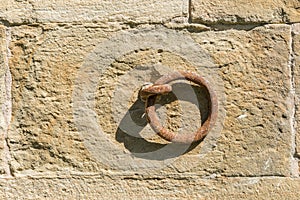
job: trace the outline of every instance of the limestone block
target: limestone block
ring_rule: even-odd
[[[15,174],[68,171],[96,172],[100,170],[133,171],[143,174],[151,173],[165,176],[179,172],[183,175],[189,173],[202,177],[237,176],[289,176],[290,172],[291,147],[290,102],[291,78],[288,66],[290,47],[290,27],[286,25],[273,25],[256,28],[250,31],[236,30],[217,32],[188,33],[184,31],[169,30],[159,26],[141,26],[127,30],[128,26],[112,26],[103,24],[65,25],[31,26],[23,26],[13,27],[10,47],[12,54],[10,63],[13,80],[12,94],[13,98],[13,119],[9,133],[9,144],[12,156],[11,167]],[[179,155],[171,157],[138,157],[139,153],[150,152],[168,146],[171,155],[179,147],[170,145],[153,134],[152,130],[145,123],[142,113],[136,123],[140,124],[134,135],[126,134],[120,125],[128,123],[126,116],[120,121],[114,117],[122,112],[122,106],[129,110],[128,114],[133,115],[143,109],[141,102],[136,101],[139,87],[144,81],[153,81],[163,74],[178,69],[195,71],[210,76],[219,97],[219,128],[210,135],[217,136],[206,139],[198,145],[191,146]],[[187,112],[185,120],[180,119],[182,111],[197,110],[197,107],[181,107],[176,102],[161,107],[167,127],[176,131],[183,127],[188,128],[199,127],[199,113]],[[82,96],[83,107],[93,101],[94,112],[76,111],[78,105],[77,96]],[[98,132],[92,130],[83,138],[81,132],[101,124],[105,139],[97,136]],[[139,164],[156,166],[152,163],[160,163],[163,168],[138,171]],[[81,93],[76,93],[76,88],[83,86],[87,83],[95,84],[97,89],[93,90],[83,87]],[[136,166],[128,165],[126,169],[117,167],[127,162],[137,162]],[[209,142],[214,142],[205,154],[200,154]],[[80,128],[76,122],[77,114],[83,116]],[[90,117],[96,118],[95,124],[89,122]],[[96,156],[105,157],[105,163]],[[92,73],[91,78],[82,72]],[[113,165],[107,164],[113,160],[117,160]],[[129,93],[128,102],[124,97]],[[102,148],[101,152],[92,152]],[[110,147],[116,146],[117,150]]]
[[[8,0],[4,0],[1,2],[0,9],[0,16],[1,22],[5,23],[9,22],[18,24],[25,23],[33,22],[34,20],[32,17],[32,6],[29,1],[22,1]]]
[[[300,157],[300,24],[296,24],[292,26],[293,42],[292,46],[294,55],[293,59],[294,59],[294,74],[295,92],[296,93],[295,100],[296,108],[295,112],[296,132],[296,155],[299,159]]]
[[[92,160],[84,146],[82,140],[78,135],[73,122],[72,103],[71,99],[72,95],[72,89],[77,70],[81,65],[85,57],[94,47],[99,42],[110,35],[110,31],[117,30],[121,27],[114,27],[106,28],[100,25],[92,24],[84,24],[86,25],[72,26],[67,25],[61,26],[53,25],[49,25],[41,27],[21,26],[12,28],[12,31],[10,47],[12,54],[10,61],[10,66],[13,76],[12,92],[13,96],[13,117],[9,133],[9,138],[12,154],[12,170],[28,170],[49,171],[63,170],[68,167],[77,170],[85,170],[93,171],[97,169],[97,165]]]
[[[296,22],[300,22],[300,9],[299,11],[300,3],[298,0],[255,0],[251,1],[245,0],[227,0],[223,1],[219,0],[192,0],[192,21],[202,23],[209,24],[213,23],[214,24],[218,23],[221,24],[246,24],[252,23],[256,24],[263,23],[273,23]]]
[[[4,165],[3,156],[5,141],[4,139],[6,130],[5,115],[5,114],[3,111],[3,105],[5,101],[5,96],[6,91],[5,86],[5,74],[6,70],[5,61],[4,55],[5,56],[3,51],[5,47],[5,35],[4,28],[2,25],[0,28],[0,51],[1,49],[0,56],[0,104],[1,108],[0,113],[0,155],[0,174],[4,174],[3,163]]]
[[[188,7],[187,5],[187,1],[179,0],[160,1],[156,0],[147,1],[145,0],[123,0],[119,1],[105,0],[98,1],[92,0],[80,1],[82,0],[69,1],[65,0],[51,1],[33,0],[35,1],[20,1],[4,0],[0,6],[0,18],[11,23],[19,24],[24,23],[62,22],[66,23],[69,22],[74,23],[92,22],[117,21],[133,25],[136,23],[157,23],[172,19],[172,18],[183,17],[187,16]]]
[[[219,66],[219,73],[224,82],[226,98],[226,106],[225,104],[226,116],[222,132],[216,148],[203,161],[199,163],[198,169],[206,170],[215,173],[220,173],[229,176],[281,175],[288,176],[289,174],[291,151],[291,127],[290,123],[292,98],[290,97],[291,81],[290,71],[288,66],[289,60],[289,55],[290,27],[285,25],[273,25],[256,28],[250,31],[238,31],[234,30],[193,34],[193,38],[204,48],[209,51],[216,65]]]
[[[9,85],[9,80],[8,76],[9,74],[8,69],[7,56],[6,33],[5,28],[4,26],[0,26],[0,174],[7,174],[8,172],[8,167],[7,169],[8,163],[8,148],[5,141],[10,118],[9,105],[8,101],[10,101],[9,96],[9,89],[8,91]]]
[[[0,180],[0,194],[3,199],[13,199],[17,197],[21,199],[113,199],[188,199],[224,199],[228,200],[237,199],[282,199],[297,200],[300,194],[299,190],[300,184],[300,179],[282,178],[278,177],[262,178],[255,177],[251,178],[232,178],[210,179],[200,179],[196,176],[183,178],[171,177],[167,178],[157,177],[147,177],[147,180],[143,180],[142,177],[128,176],[119,176],[111,174],[108,176],[81,176],[71,175],[63,177],[37,177],[29,178],[27,177],[3,180],[5,179]]]

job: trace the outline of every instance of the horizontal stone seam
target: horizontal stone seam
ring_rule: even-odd
[[[119,175],[111,174],[107,174],[103,175],[99,174],[88,174],[76,175],[72,174],[68,175],[56,175],[58,176],[52,175],[21,175],[15,174],[15,176],[13,177],[0,177],[0,182],[1,180],[14,179],[68,179],[72,178],[76,179],[87,178],[96,178],[118,180],[204,180],[210,180],[243,179],[292,179],[299,180],[300,182],[300,177],[291,177],[271,175],[251,176],[222,176],[215,178],[205,178],[197,176],[197,175],[177,177],[167,176],[169,177],[157,176],[149,176],[137,175],[135,176],[131,175],[127,175],[117,174]]]
[[[198,19],[196,20],[192,20],[191,23],[199,24],[203,24],[208,26],[217,25],[249,25],[258,25],[275,24],[282,24],[291,25],[295,24],[300,23],[300,21],[292,22],[270,22],[260,21],[244,22],[233,22],[221,21],[221,20],[214,22],[206,21]]]
[[[183,22],[179,23],[177,22],[172,24],[177,24],[178,29],[186,29],[193,28],[199,26],[203,27],[200,31],[220,31],[232,29],[235,30],[250,30],[257,27],[261,26],[270,25],[290,25],[297,24],[297,22],[289,23],[270,23],[266,22],[234,23],[226,23],[218,22],[210,23],[203,21],[195,21],[197,22],[191,20],[192,16],[191,7],[189,3],[189,9],[187,19],[187,24],[184,19]],[[129,20],[125,20],[121,22],[119,21],[104,22],[100,20],[98,21],[90,21],[82,22],[84,21],[76,22],[78,21],[68,22],[28,22],[14,23],[4,19],[0,19],[0,24],[7,27],[16,27],[25,25],[32,26],[41,26],[49,24],[66,25],[74,25],[74,26],[78,25],[104,23],[113,23],[117,22],[121,25],[127,25],[131,28],[137,27],[141,25],[162,25],[168,28],[168,23],[172,22],[173,19],[178,17],[172,17],[174,18],[167,19],[163,21],[151,22],[142,22]]]
[[[73,25],[88,24],[99,24],[108,23],[106,24],[113,23],[119,23],[120,25],[125,24],[131,25],[135,26],[148,24],[151,25],[155,25],[160,24],[162,25],[173,21],[179,18],[185,19],[181,21],[186,22],[188,21],[188,16],[186,15],[177,15],[164,19],[151,21],[149,20],[141,20],[135,21],[131,19],[117,20],[106,21],[106,17],[100,20],[93,21],[87,20],[77,21],[75,20],[66,22],[60,21],[51,21],[39,22],[38,19],[34,21],[30,22],[31,21],[14,22],[1,18],[0,19],[0,24],[9,27],[11,27],[27,25],[33,26],[45,24],[63,24],[70,25],[75,24]]]
[[[209,21],[202,20],[198,19],[194,20],[190,20],[192,21],[189,23],[199,24],[203,24],[208,26],[217,25],[249,25],[257,25],[274,24],[284,24],[291,25],[295,24],[300,23],[300,21],[294,22],[274,22],[260,21],[238,22],[229,22],[220,20],[218,21],[213,22]]]

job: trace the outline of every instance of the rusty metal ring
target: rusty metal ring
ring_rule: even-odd
[[[147,116],[147,119],[152,129],[159,135],[163,138],[170,142],[187,143],[191,143],[199,141],[205,137],[211,129],[215,123],[217,118],[218,107],[218,103],[216,94],[210,85],[209,82],[202,77],[192,72],[179,71],[160,77],[152,86],[156,86],[151,89],[147,88],[147,92],[143,92],[147,94],[145,105],[145,112]],[[159,94],[164,94],[171,91],[169,87],[165,92],[166,84],[176,80],[188,80],[205,87],[207,90],[210,98],[209,107],[209,112],[208,116],[206,120],[202,125],[195,133],[181,134],[177,134],[164,128],[161,124],[155,110],[155,100]],[[157,88],[157,92],[151,90],[156,90],[154,89]],[[148,92],[153,91],[152,94]],[[162,87],[158,86],[162,85]]]

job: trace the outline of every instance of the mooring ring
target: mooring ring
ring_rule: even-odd
[[[142,88],[140,92],[140,96],[145,99],[145,111],[147,118],[148,122],[153,130],[160,136],[166,140],[171,142],[186,143],[191,143],[199,141],[203,139],[208,133],[216,122],[218,110],[218,104],[217,97],[215,92],[212,88],[207,80],[193,72],[182,71],[178,71],[161,77],[152,85],[146,88]],[[156,112],[155,106],[155,102],[158,95],[167,93],[171,91],[171,87],[166,87],[166,85],[175,80],[187,80],[199,85],[205,87],[208,92],[210,100],[208,104],[209,109],[209,113],[207,118],[201,126],[195,133],[181,134],[175,134],[174,132],[170,131],[163,127]]]

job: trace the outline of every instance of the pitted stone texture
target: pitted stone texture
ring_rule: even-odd
[[[122,94],[115,92],[130,92],[131,98],[129,102],[124,99],[121,100],[131,105],[136,104],[135,111],[139,110],[144,113],[144,102],[138,99],[138,91],[143,83],[148,82],[155,82],[163,73],[167,73],[168,70],[172,72],[177,70],[196,71],[196,68],[174,53],[161,50],[152,50],[137,50],[121,57],[116,62],[112,63],[112,67],[108,68],[101,79],[96,97],[97,102],[95,107],[99,117],[99,123],[105,133],[109,134],[113,141],[116,137],[119,142],[124,143],[129,149],[136,150],[148,149],[152,147],[151,142],[156,142],[161,144],[167,144],[169,143],[153,132],[149,125],[147,126],[147,122],[145,117],[139,119],[140,129],[144,129],[137,133],[131,133],[128,129],[129,135],[118,129],[118,125],[122,128],[122,124],[118,124],[115,115],[118,110],[120,113],[122,101],[117,104],[113,102],[116,99],[122,98]],[[171,95],[164,95],[159,102],[165,109],[157,109],[160,114],[161,120],[166,128],[177,133],[181,130],[181,134],[192,131],[195,132],[201,125],[201,115],[199,111],[199,106],[205,113],[202,115],[207,116],[207,110],[203,109],[208,102],[202,97],[201,102],[189,103],[182,105],[184,103],[177,99],[180,95]],[[137,139],[133,139],[133,135],[138,136],[140,133],[144,139],[148,139],[149,143],[145,141],[137,145]],[[177,88],[175,83],[173,86],[173,92],[180,90],[180,84],[177,80]],[[199,92],[206,92],[196,86],[193,88]],[[133,83],[130,84],[130,81],[140,81],[139,84]],[[150,78],[141,82],[142,77]],[[121,85],[125,91],[118,90]],[[132,88],[131,85],[136,85],[136,88]],[[182,112],[186,113],[191,112],[188,116]],[[184,89],[192,89],[188,86]],[[135,91],[127,91],[131,88]],[[192,93],[186,95],[196,95]],[[125,75],[123,78],[120,74]],[[197,103],[203,104],[198,106]],[[164,114],[168,116],[163,117]],[[115,135],[117,131],[117,136]]]
[[[199,157],[200,145],[188,154],[179,157],[176,161],[160,172],[167,174],[176,172],[189,173],[193,172],[205,177],[228,176],[267,176],[281,175],[288,176],[290,172],[291,131],[288,106],[289,102],[290,80],[288,67],[290,32],[290,27],[285,25],[277,25],[257,28],[247,32],[234,30],[221,32],[192,33],[193,38],[212,56],[216,64],[215,68],[225,83],[225,92],[227,99],[225,103],[227,115],[224,122],[224,127],[221,136],[213,150],[203,157]],[[76,73],[88,52],[92,50],[95,44],[102,41],[108,35],[102,28],[82,26],[66,26],[34,27],[23,26],[13,28],[11,45],[12,57],[10,63],[14,79],[13,86],[14,105],[13,110],[13,120],[9,136],[10,145],[13,157],[12,169],[23,173],[27,170],[42,171],[72,170],[91,171],[106,167],[96,162],[87,150],[78,134],[73,122],[71,97]],[[185,61],[167,52],[161,55],[157,55],[158,51],[144,51],[147,53],[135,57],[135,53],[129,55],[112,65],[112,77],[116,77],[113,73],[121,75],[119,69],[130,69],[129,65],[140,64],[144,61],[162,62],[166,65],[173,65],[180,64],[190,69],[189,60]],[[103,124],[108,124],[105,118],[99,118]],[[108,108],[99,112],[111,112]],[[100,88],[101,89],[110,91],[110,87]],[[104,83],[110,79],[103,79]],[[106,84],[113,83],[114,79]]]
[[[137,92],[145,82],[153,82],[160,76],[178,70],[196,71],[214,82],[214,89],[220,91],[220,97],[224,96],[222,92],[223,86],[215,68],[202,66],[213,66],[211,58],[189,35],[184,32],[166,29],[161,26],[145,26],[138,29],[119,32],[113,37],[99,45],[81,68],[75,85],[74,98],[75,121],[81,134],[85,139],[86,146],[99,161],[110,165],[111,169],[126,170],[145,173],[149,170],[155,171],[160,173],[160,169],[165,167],[173,162],[177,162],[177,158],[195,147],[189,149],[189,145],[170,144],[165,141],[158,141],[159,137],[149,139],[147,136],[155,134],[147,125],[144,115],[144,103],[138,100]],[[189,107],[178,109],[175,101],[172,106],[171,98],[167,101],[165,114],[169,115],[167,120],[172,130],[177,128],[181,131],[191,131],[195,124],[199,126],[199,113],[196,104],[199,104],[192,86],[187,82],[186,91],[178,94],[179,100],[185,99],[191,103]],[[205,140],[202,144],[207,148],[201,148],[194,151],[194,155],[184,155],[182,160],[178,160],[181,166],[186,166],[186,171],[202,160],[198,155],[200,151],[204,154],[212,148],[219,134],[218,127],[222,127],[222,121],[218,120],[216,128]],[[219,98],[219,108],[223,107],[224,99]],[[224,110],[220,109],[219,117],[223,120]],[[190,101],[185,97],[191,97],[195,104]],[[140,138],[140,134],[146,136],[146,138]],[[99,93],[95,94],[98,87]],[[97,98],[97,104],[93,101]],[[187,161],[191,161],[187,167]],[[133,121],[131,116],[135,116]]]
[[[8,74],[9,74],[8,68],[7,57],[7,48],[6,33],[5,28],[4,26],[0,26],[0,174],[7,174],[9,173],[8,164],[9,154],[5,139],[6,139],[8,126],[9,126],[10,114],[9,109],[10,111],[10,102],[9,104],[10,98],[9,100],[10,95],[8,90],[9,84]]]
[[[214,24],[243,24],[252,23],[256,24],[263,23],[277,23],[296,22],[300,22],[300,2],[297,0],[251,0],[253,1],[244,0],[192,0],[192,21],[202,23],[209,24],[213,23]]]
[[[32,0],[19,1],[15,0],[2,0],[0,7],[0,18],[11,23],[19,24],[22,23],[34,23],[57,22],[62,22],[64,23],[69,22],[73,23],[78,22],[82,23],[91,22],[118,21],[121,23],[128,23],[133,25],[136,23],[157,23],[169,20],[173,18],[182,17],[186,17],[188,9],[187,1],[183,0],[170,0],[166,1],[150,0],[121,0],[117,1],[109,0],[100,0],[102,1],[88,0],[84,1],[78,0],[73,1],[63,0],[50,1],[36,0],[32,1]]]
[[[296,155],[294,155],[300,159],[300,24],[298,23],[299,24],[294,24],[292,27],[293,41],[292,45],[294,56],[293,54],[294,62],[294,73],[295,91],[296,95],[295,98],[296,110],[295,110],[296,134]],[[299,162],[299,175],[300,173],[300,160]]]
[[[204,170],[211,173],[221,174],[227,176],[249,176],[278,175],[289,176],[290,172],[291,143],[290,106],[292,100],[289,94],[291,87],[289,71],[288,65],[289,61],[290,41],[290,26],[284,25],[272,25],[256,28],[250,31],[238,31],[234,30],[217,32],[209,32],[193,34],[193,38],[204,48],[209,51],[214,59],[217,66],[219,66],[219,74],[223,78],[226,96],[226,106],[225,104],[226,116],[223,131],[215,149],[200,162],[197,170]]]
[[[216,70],[223,79],[227,98],[224,102],[227,115],[224,122],[223,130],[220,137],[212,151],[200,158],[198,154],[201,149],[202,143],[186,155],[182,155],[172,164],[157,173],[164,175],[177,172],[186,173],[195,173],[201,177],[236,176],[258,176],[265,175],[270,176],[279,175],[288,176],[290,171],[291,130],[289,120],[289,95],[290,88],[288,64],[289,55],[290,27],[285,25],[257,27],[251,31],[237,31],[193,33],[193,37],[212,57],[217,65],[207,67]],[[71,96],[76,72],[83,62],[88,52],[93,50],[94,46],[110,34],[93,23],[93,27],[87,26],[60,26],[36,27],[24,26],[12,28],[12,41],[10,46],[12,53],[10,64],[14,79],[13,86],[13,120],[9,136],[9,142],[13,156],[11,164],[13,170],[24,174],[29,170],[46,172],[64,170],[93,171],[108,167],[99,163],[89,154],[77,132],[73,119]],[[107,77],[115,77],[120,74],[120,69],[131,69],[130,65],[144,64],[150,61],[162,63],[171,66],[181,65],[192,71],[192,65],[188,64],[189,60],[185,60],[169,52],[153,51],[144,49],[144,54],[134,53],[128,55],[112,65],[112,73]],[[105,79],[101,80],[108,85],[99,89],[109,94],[107,100],[113,97],[109,90],[114,89],[108,86],[114,84],[115,79]],[[108,117],[98,118],[103,124],[109,125],[109,118],[110,109],[99,109],[99,112],[106,113]],[[168,36],[172,35],[169,30],[160,31],[155,37]],[[203,62],[210,58],[200,55],[204,58]],[[140,29],[136,29],[133,33],[137,34]],[[101,55],[94,54],[101,59]],[[112,135],[112,139],[119,139]],[[126,41],[126,45],[132,44]],[[138,147],[138,141],[134,147]]]
[[[124,176],[113,175],[105,176],[68,176],[56,178],[50,177],[27,178],[27,177],[3,180],[0,180],[0,194],[3,199],[15,199],[16,197],[22,199],[224,199],[228,200],[237,199],[281,199],[298,200],[300,195],[299,189],[300,183],[300,179],[280,178],[237,178],[201,179],[197,176],[181,177],[179,179],[178,174],[167,178],[153,176],[147,177],[139,177],[134,175]]]
[[[32,1],[28,1],[8,0],[4,0],[1,2],[0,9],[0,16],[1,22],[5,22],[16,23],[20,24],[23,23],[35,22],[37,20],[32,18],[32,5],[29,3]]]
[[[76,76],[77,70],[95,45],[109,35],[111,31],[119,29],[112,27],[108,28],[95,24],[86,24],[77,26],[60,26],[52,25],[40,27],[21,26],[12,28],[12,37],[10,45],[12,56],[10,60],[10,66],[13,77],[12,91],[13,101],[13,119],[10,127],[9,136],[9,143],[12,153],[12,160],[11,164],[13,172],[20,171],[32,170],[41,171],[57,171],[66,169],[95,171],[98,166],[93,162],[91,157],[83,145],[82,140],[79,136],[73,122],[72,103],[71,99],[73,82]]]
[[[49,172],[69,170],[86,171],[94,171],[100,168],[107,168],[106,163],[102,163],[96,162],[85,147],[83,140],[78,134],[77,130],[74,124],[72,108],[72,95],[76,74],[88,55],[105,37],[109,37],[109,33],[104,31],[114,32],[123,27],[108,28],[95,24],[86,24],[77,26],[59,25],[47,25],[39,27],[23,26],[12,28],[12,38],[10,46],[12,54],[10,61],[11,70],[13,75],[13,84],[12,88],[13,100],[13,120],[10,127],[9,136],[9,144],[12,155],[11,168],[14,173]],[[187,69],[191,70],[192,68],[185,64],[185,60],[169,52],[165,52],[161,61],[170,65],[177,64],[181,64]],[[160,50],[156,50],[154,54],[149,56],[146,60],[159,62],[159,56],[155,55]],[[167,28],[158,33],[164,38],[170,36]],[[208,63],[206,54],[194,58],[204,58],[203,63]],[[152,30],[152,41],[157,38],[156,32]],[[110,110],[106,109],[101,110],[109,115]],[[125,45],[130,45],[131,43],[120,41]],[[144,45],[144,37],[139,42]],[[174,40],[168,38],[169,43],[173,43]],[[105,117],[99,119],[105,123]],[[101,55],[96,55],[101,62]],[[115,68],[122,67],[116,63]],[[181,42],[186,43],[185,37]],[[107,51],[113,51],[116,49],[112,48]],[[134,35],[137,29],[130,34]],[[173,48],[178,48],[175,43]],[[112,140],[116,140],[114,134]],[[177,31],[172,31],[174,35]],[[127,57],[129,60],[134,58]],[[91,77],[96,80],[97,77]],[[108,86],[105,90],[109,90]]]

